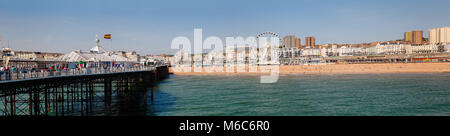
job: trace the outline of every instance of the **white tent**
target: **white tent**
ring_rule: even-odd
[[[112,61],[119,62],[128,62],[129,60],[125,57],[118,55],[116,55],[110,52],[107,52],[106,50],[99,46],[95,46],[89,51],[91,52],[74,51],[59,57],[58,60],[60,60],[68,62],[77,62],[81,61],[90,62],[114,62]]]

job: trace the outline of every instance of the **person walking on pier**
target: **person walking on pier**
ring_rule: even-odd
[[[4,69],[3,64],[0,68],[0,82],[2,79],[2,77],[4,73]]]
[[[104,63],[103,68],[105,72],[106,73],[108,66],[109,65],[105,64]]]

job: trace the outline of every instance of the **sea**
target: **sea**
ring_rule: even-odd
[[[154,89],[154,99],[146,99],[145,115],[150,116],[446,116],[450,115],[450,73],[426,74],[362,74],[302,75],[280,75],[277,82],[266,84],[260,83],[261,75],[239,75],[235,74],[225,75],[172,75],[167,79],[159,83]]]

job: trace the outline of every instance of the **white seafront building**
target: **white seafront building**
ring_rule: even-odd
[[[373,55],[377,53],[377,51],[376,46],[372,46],[374,47],[366,47],[360,48],[360,51],[361,55]]]
[[[401,44],[378,44],[375,46],[376,52],[376,54],[409,54],[412,52],[410,51],[412,46],[408,44],[409,45]]]
[[[227,56],[223,51],[211,52],[207,54],[198,55],[191,55],[187,58],[182,57],[183,51],[179,52],[174,56],[180,58],[174,60],[186,59],[184,64],[193,64],[194,58],[196,58],[201,62],[200,58],[203,58],[203,66],[219,66],[239,64],[249,64],[264,65],[269,63],[258,58],[271,55],[271,52],[265,52],[265,49],[273,48],[272,53],[276,52],[280,61],[280,64],[288,65],[295,64],[317,64],[324,63],[324,58],[328,57],[345,56],[356,56],[379,55],[390,55],[413,54],[423,54],[427,53],[450,52],[450,46],[446,46],[440,50],[443,47],[439,45],[421,45],[399,44],[387,44],[378,44],[375,46],[355,47],[351,46],[342,46],[338,48],[337,45],[324,45],[319,48],[313,48],[307,47],[303,49],[297,48],[284,48],[272,47],[260,48],[248,47],[240,50],[235,48],[225,48],[225,52],[233,52],[234,54]],[[181,64],[181,61],[175,64]],[[206,60],[212,60],[210,61],[204,61]],[[237,58],[242,58],[242,60]]]
[[[283,48],[279,49],[280,53],[279,54],[281,58],[293,58],[301,56],[301,49],[297,48]]]
[[[438,46],[436,45],[423,45],[421,46],[411,46],[412,53],[437,53],[438,51]]]
[[[308,47],[304,49],[301,51],[301,56],[321,56],[321,49],[317,48],[310,48]]]
[[[353,56],[360,53],[361,49],[359,48],[353,47],[341,46],[343,47],[339,48],[338,52],[339,56]]]
[[[439,52],[439,47],[440,46],[431,44],[432,45],[419,45],[401,44],[377,44],[377,45],[373,47],[363,48],[360,49],[361,54],[366,55],[374,55],[378,54],[380,55],[382,54],[387,55],[406,54],[411,54],[416,53],[414,54],[425,53],[435,53]]]

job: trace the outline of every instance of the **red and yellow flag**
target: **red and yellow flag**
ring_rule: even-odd
[[[104,37],[106,39],[111,39],[111,34],[105,34]]]

